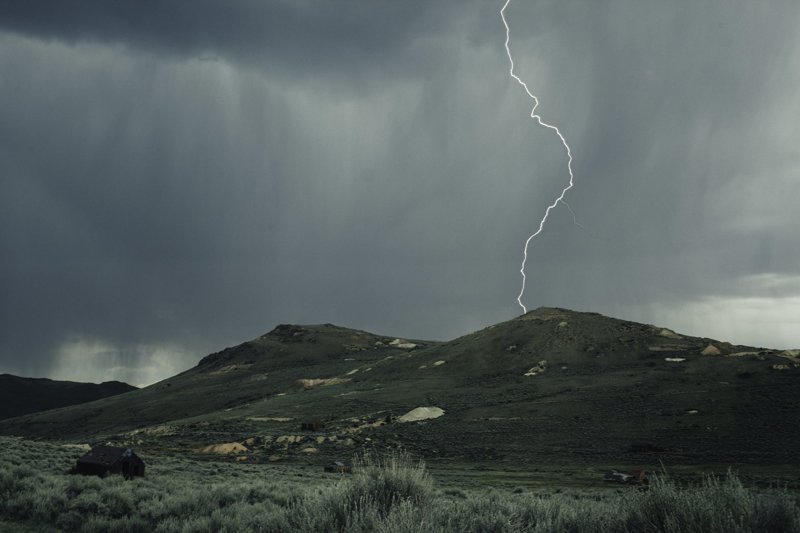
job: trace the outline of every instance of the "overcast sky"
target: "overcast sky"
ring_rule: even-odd
[[[280,323],[332,323],[396,336],[447,339],[517,316],[523,243],[568,180],[564,150],[556,136],[529,118],[532,102],[509,76],[499,1],[276,1],[8,0],[0,18],[0,372],[85,381],[122,380],[142,386],[191,367],[205,354],[256,337]],[[513,0],[507,11],[516,72],[539,98],[542,118],[560,128],[572,148],[576,184],[566,197],[576,217],[561,205],[529,249],[526,307],[556,306],[596,312],[739,343],[784,348],[800,347],[800,5],[797,1]]]

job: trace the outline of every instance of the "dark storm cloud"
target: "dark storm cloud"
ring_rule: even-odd
[[[13,0],[4,5],[0,26],[6,30],[40,39],[55,39],[70,43],[86,42],[122,45],[129,48],[149,50],[157,54],[250,64],[269,73],[302,77],[308,80],[356,76],[363,85],[379,73],[387,78],[417,72],[427,57],[409,51],[418,36],[439,34],[449,18],[446,11],[454,9],[454,3],[432,3],[419,0],[399,2],[383,1],[365,3],[361,1],[323,2],[289,0],[265,2],[242,0],[223,2],[204,0],[190,2],[145,0],[139,1],[68,0],[61,2],[33,2]]]
[[[12,1],[0,17],[0,306],[0,371],[77,379],[124,379],[143,384],[193,364],[208,352],[261,334],[279,322],[329,322],[401,336],[448,338],[516,315],[522,243],[566,181],[565,155],[556,137],[527,118],[532,103],[508,75],[498,3],[352,2],[55,2],[51,5]],[[799,19],[796,5],[776,2],[764,9],[748,3],[576,2],[512,2],[508,12],[517,70],[540,98],[542,117],[562,128],[575,153],[576,186],[567,196],[581,226],[561,207],[529,251],[527,306],[556,305],[609,313],[709,335],[739,334],[738,342],[800,344],[788,327],[773,325],[800,312],[800,244],[795,230],[800,140],[797,129],[800,46],[793,30]],[[774,323],[753,323],[753,312]]]

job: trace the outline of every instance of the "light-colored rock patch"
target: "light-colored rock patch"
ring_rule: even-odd
[[[386,419],[379,419],[372,422],[360,423],[359,425],[345,429],[348,433],[353,434],[358,433],[366,429],[371,429],[379,427],[386,424]]]
[[[319,450],[315,447],[306,447],[301,450],[302,453],[310,454],[314,454],[318,453]]]
[[[166,425],[158,425],[134,430],[128,433],[131,435],[141,434],[153,436],[167,436],[174,435],[177,431],[174,426]]]
[[[445,411],[438,407],[433,406],[431,407],[418,407],[397,418],[397,422],[404,423],[415,422],[425,420],[438,418],[444,415]]]
[[[686,361],[686,358],[671,357],[667,357],[666,359],[665,357],[665,361],[670,362],[676,362],[678,363]]]
[[[309,389],[318,386],[327,386],[339,384],[348,382],[351,380],[348,378],[343,378],[336,377],[332,378],[320,378],[300,379],[296,380],[295,384],[305,389]]]
[[[251,362],[246,364],[233,364],[222,367],[217,370],[211,372],[207,375],[219,375],[229,373],[238,370],[246,369],[253,365]]]
[[[245,453],[249,451],[244,445],[238,442],[232,442],[230,443],[223,443],[210,445],[196,449],[196,452],[210,454],[222,454],[220,455],[232,454]]]
[[[662,328],[658,333],[659,336],[668,338],[673,339],[681,339],[684,338],[680,335],[671,330],[666,328]]]
[[[779,355],[784,357],[799,358],[800,358],[800,349],[795,349],[791,350],[786,350],[782,351]]]
[[[657,345],[653,346],[648,346],[649,351],[657,352],[674,351],[681,351],[684,347],[673,345]]]
[[[404,349],[412,349],[417,347],[417,345],[408,341],[399,338],[391,341],[388,345]]]
[[[701,351],[701,355],[720,355],[721,351],[717,347],[712,344],[709,344],[706,348]]]
[[[535,376],[546,371],[548,363],[547,360],[540,360],[537,365],[530,368],[523,376]]]
[[[345,375],[349,376],[352,375],[356,374],[360,369],[358,368],[356,368],[346,373]]]
[[[428,366],[424,364],[422,365],[421,365],[417,368],[420,369],[426,369],[427,367]]]
[[[267,421],[282,422],[286,422],[294,420],[293,418],[289,417],[268,417],[248,417],[247,420],[252,421]]]
[[[446,363],[446,361],[444,360],[439,360],[435,362],[434,362],[432,366],[440,366]]]
[[[772,367],[773,370],[789,370],[792,366],[788,364],[773,364]]]

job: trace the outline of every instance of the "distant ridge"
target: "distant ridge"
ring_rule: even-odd
[[[45,378],[31,378],[21,377],[9,374],[0,374],[0,419],[5,419],[57,408],[88,402],[136,390],[134,386],[118,381],[110,381],[99,384],[52,380]]]

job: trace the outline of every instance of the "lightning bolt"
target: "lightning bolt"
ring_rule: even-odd
[[[572,157],[571,150],[559,128],[543,121],[536,111],[539,105],[539,100],[530,90],[525,82],[514,73],[514,61],[511,54],[510,45],[510,28],[505,16],[505,12],[511,0],[507,0],[499,12],[506,31],[505,47],[510,64],[509,75],[522,86],[527,94],[534,102],[531,112],[530,117],[536,120],[538,124],[555,132],[565,149],[568,159],[567,167],[569,175],[569,184],[562,190],[560,195],[547,207],[536,231],[526,239],[523,251],[524,255],[520,270],[522,277],[522,287],[517,299],[518,304],[522,307],[524,313],[528,311],[521,299],[525,291],[526,279],[525,268],[528,255],[528,248],[531,241],[542,232],[550,213],[560,202],[567,205],[564,199],[565,195],[574,185],[574,177],[572,167]]]
[[[577,217],[574,211],[571,207],[566,201],[562,199],[561,202],[569,211],[572,215],[573,217],[573,221],[574,225],[580,228],[585,231],[587,231],[586,230],[585,226],[584,226],[578,222]]]

